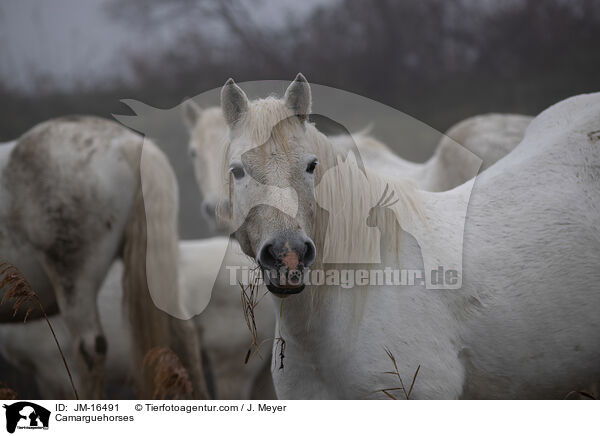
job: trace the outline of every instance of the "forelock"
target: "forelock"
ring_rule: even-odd
[[[281,99],[274,97],[268,97],[264,99],[259,99],[251,102],[248,111],[240,121],[240,126],[235,128],[245,133],[252,146],[257,146],[265,143],[270,139],[273,134],[279,134],[286,129],[292,129],[298,126],[300,122],[289,110]]]

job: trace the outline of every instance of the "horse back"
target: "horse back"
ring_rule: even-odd
[[[24,134],[11,151],[2,174],[2,184],[7,194],[7,221],[13,232],[58,265],[71,269],[91,250],[99,235],[124,227],[136,186],[131,164],[127,161],[126,149],[137,143],[141,144],[141,139],[116,123],[92,117],[64,117],[39,124]]]

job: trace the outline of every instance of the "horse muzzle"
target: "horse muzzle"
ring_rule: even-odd
[[[263,272],[263,278],[269,291],[280,296],[296,294],[302,291],[305,286],[304,279],[305,273],[314,262],[316,251],[314,243],[303,231],[284,231],[265,242],[260,249],[257,260]]]

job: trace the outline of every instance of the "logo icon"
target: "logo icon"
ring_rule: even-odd
[[[9,433],[14,433],[16,429],[48,429],[50,416],[51,412],[43,407],[31,402],[22,401],[8,405],[4,405],[6,417],[6,428]]]

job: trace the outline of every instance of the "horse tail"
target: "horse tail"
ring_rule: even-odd
[[[142,148],[138,142],[135,151],[129,150],[138,177],[138,183],[133,204],[126,227],[123,254],[124,265],[123,284],[124,306],[127,310],[132,340],[133,368],[143,369],[145,355],[153,347],[170,347],[170,317],[156,306],[165,307],[157,299],[166,299],[170,294],[175,298],[178,285],[178,231],[177,227],[178,201],[178,188],[174,173],[165,155],[150,140],[144,140]],[[151,398],[153,390],[151,378],[140,370],[134,376],[134,381],[141,398]],[[151,295],[150,288],[156,290],[155,295]]]

